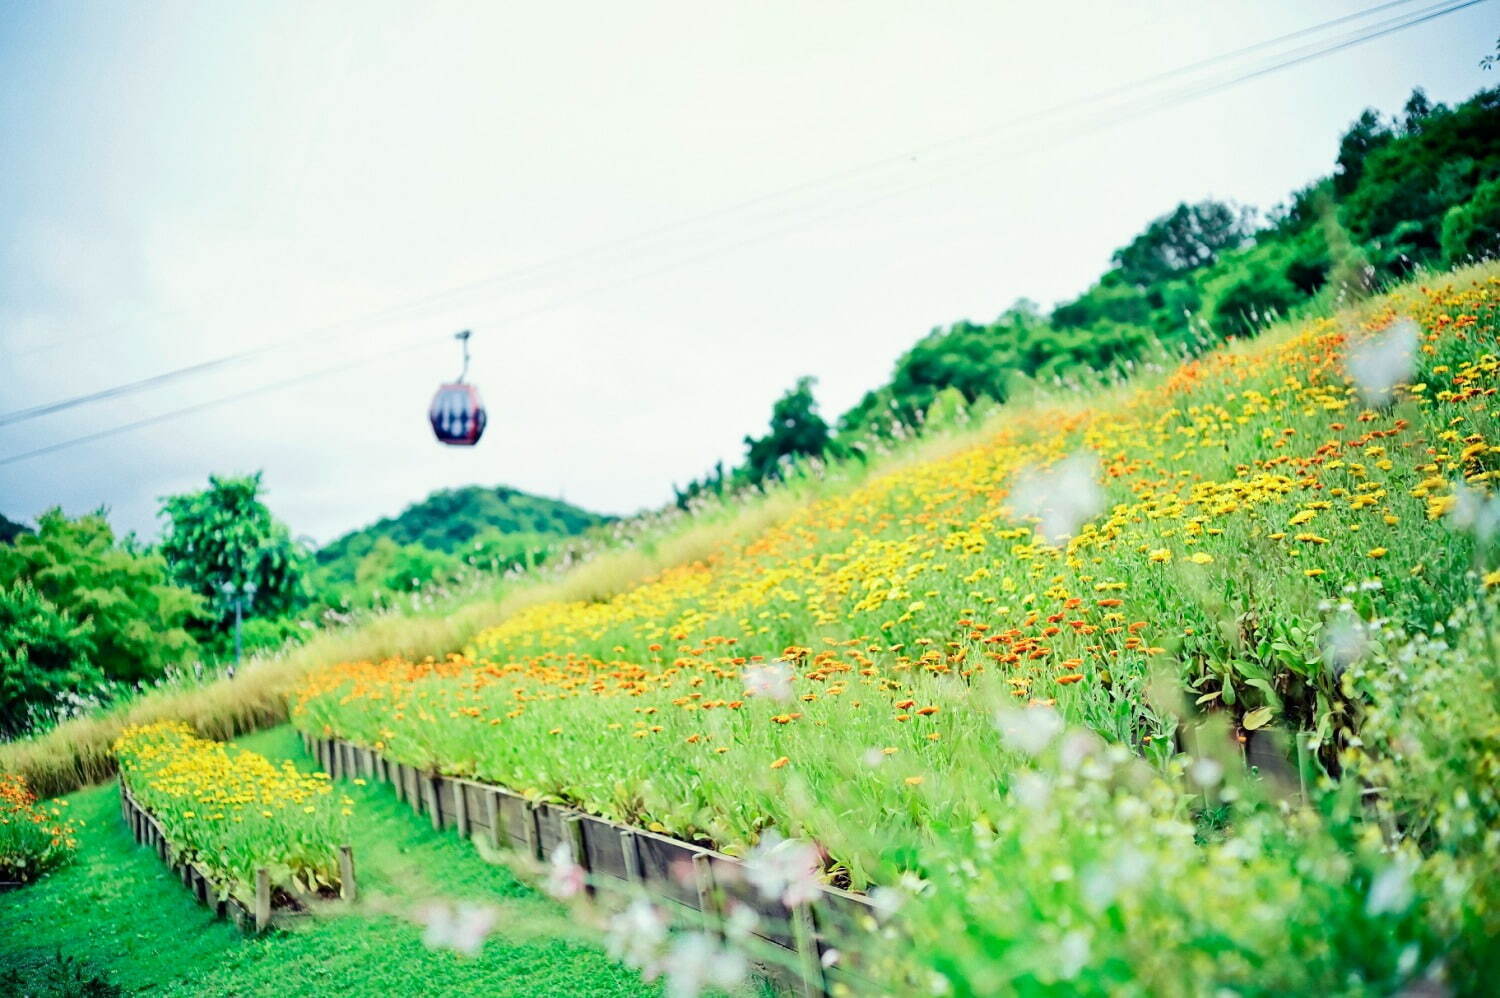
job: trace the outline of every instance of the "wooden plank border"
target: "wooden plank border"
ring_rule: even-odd
[[[796,970],[791,982],[804,996],[828,996],[835,981],[857,990],[870,983],[848,968],[831,970],[823,964],[834,930],[873,922],[877,910],[868,897],[825,885],[816,904],[789,910],[777,902],[766,903],[748,891],[742,860],[705,847],[616,822],[556,804],[534,802],[502,786],[426,771],[388,758],[376,750],[337,739],[304,735],[311,754],[333,779],[361,772],[391,784],[398,799],[409,802],[417,815],[427,814],[434,829],[455,828],[463,838],[482,837],[490,847],[515,849],[543,861],[560,841],[570,843],[576,860],[593,878],[607,876],[701,914],[708,931],[721,932],[726,904],[731,898],[784,921],[789,930],[757,932],[761,939],[787,951]]]

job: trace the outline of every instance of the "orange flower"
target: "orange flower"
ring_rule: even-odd
[[[924,716],[929,716],[938,713],[940,708],[936,706],[924,706],[916,711],[917,714]]]
[[[770,764],[770,769],[779,769],[787,765],[790,761],[788,757],[782,756],[777,759]]]
[[[1081,673],[1072,673],[1056,677],[1057,684],[1065,685],[1080,682],[1085,676]]]

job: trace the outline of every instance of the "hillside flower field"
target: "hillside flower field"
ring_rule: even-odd
[[[816,844],[828,881],[882,893],[892,912],[865,957],[895,989],[982,995],[1006,988],[1152,993],[1397,990],[1420,982],[1465,987],[1496,968],[1500,745],[1493,641],[1500,503],[1490,497],[1500,465],[1500,276],[1484,267],[1404,287],[1329,318],[1310,319],[1095,393],[1015,405],[950,446],[809,502],[746,543],[730,543],[608,599],[532,605],[478,635],[464,652],[442,659],[349,662],[312,674],[293,699],[295,724],[376,748],[398,761],[483,780],[744,856],[771,832]]]

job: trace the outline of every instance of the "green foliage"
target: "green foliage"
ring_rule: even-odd
[[[1408,265],[1402,261],[1435,262],[1438,258],[1443,217],[1450,208],[1469,200],[1481,184],[1500,176],[1500,90],[1484,91],[1456,109],[1408,106],[1408,122],[1381,131],[1385,139],[1371,142],[1357,172],[1359,180],[1339,205],[1342,220],[1356,240],[1374,245],[1376,264],[1388,272],[1400,272]],[[1369,111],[1350,133],[1362,132]]]
[[[177,580],[213,607],[213,628],[222,633],[232,625],[234,613],[226,597],[226,586],[239,590],[254,585],[250,614],[276,616],[293,612],[307,601],[303,579],[309,559],[302,545],[293,540],[285,524],[275,520],[260,498],[261,474],[237,477],[212,476],[207,490],[163,497],[160,515],[169,520],[159,548]]]
[[[55,703],[68,692],[95,687],[105,681],[102,673],[92,665],[92,621],[77,622],[37,592],[25,578],[0,585],[0,736],[14,735],[26,729],[36,710]]]
[[[1441,232],[1441,246],[1444,263],[1455,265],[1465,260],[1500,253],[1500,176],[1479,185],[1468,203],[1453,206],[1444,215]]]
[[[1222,335],[1234,337],[1250,336],[1276,316],[1284,314],[1305,297],[1287,275],[1289,269],[1288,246],[1280,243],[1268,243],[1236,255],[1221,272],[1203,280],[1206,309],[1215,330]]]
[[[140,550],[131,539],[119,543],[101,513],[70,519],[54,508],[40,515],[35,532],[19,535],[13,545],[0,546],[0,632],[6,635],[0,654],[6,675],[4,723],[14,724],[23,703],[42,709],[56,692],[105,681],[131,683],[158,678],[170,666],[184,661],[198,649],[187,628],[201,615],[205,601],[173,582],[163,557]]]

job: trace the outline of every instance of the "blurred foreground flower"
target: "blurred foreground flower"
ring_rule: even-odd
[[[1063,729],[1063,721],[1056,711],[1046,705],[1021,709],[1005,708],[997,712],[994,722],[1007,748],[1032,755],[1042,752]]]
[[[1057,545],[1075,534],[1080,526],[1100,513],[1104,509],[1105,497],[1097,482],[1098,460],[1089,454],[1075,454],[1047,468],[1023,470],[1012,483],[1008,503],[1017,517],[1038,519],[1037,530],[1049,544]]]
[[[776,661],[767,664],[746,669],[743,676],[747,694],[754,696],[762,696],[779,701],[786,701],[792,697],[791,682],[794,673],[789,664],[783,661]]]
[[[417,918],[425,927],[423,942],[430,949],[451,949],[467,957],[476,956],[487,937],[494,929],[498,916],[497,910],[490,906],[463,901],[455,905],[445,901],[436,901],[422,906],[417,912]]]
[[[784,839],[773,830],[767,832],[746,858],[745,877],[768,900],[778,899],[789,908],[814,901],[819,896],[821,860],[817,849],[809,843],[793,839]]]
[[[647,980],[654,979],[660,972],[661,951],[666,940],[668,920],[666,914],[643,899],[638,899],[623,911],[614,915],[610,920],[606,938],[606,948],[611,957],[639,970]]]
[[[1395,387],[1410,380],[1416,369],[1416,355],[1419,333],[1416,323],[1409,319],[1399,319],[1377,335],[1351,342],[1346,355],[1346,371],[1358,390],[1365,405],[1375,407],[1384,406],[1390,401]]]
[[[674,998],[695,998],[706,987],[729,989],[739,984],[747,970],[746,960],[740,953],[722,945],[713,937],[701,932],[690,932],[677,936],[662,963],[662,968],[666,975],[666,992]]]
[[[571,843],[561,841],[551,852],[546,890],[554,897],[565,900],[580,894],[585,888],[585,870],[576,862]]]

